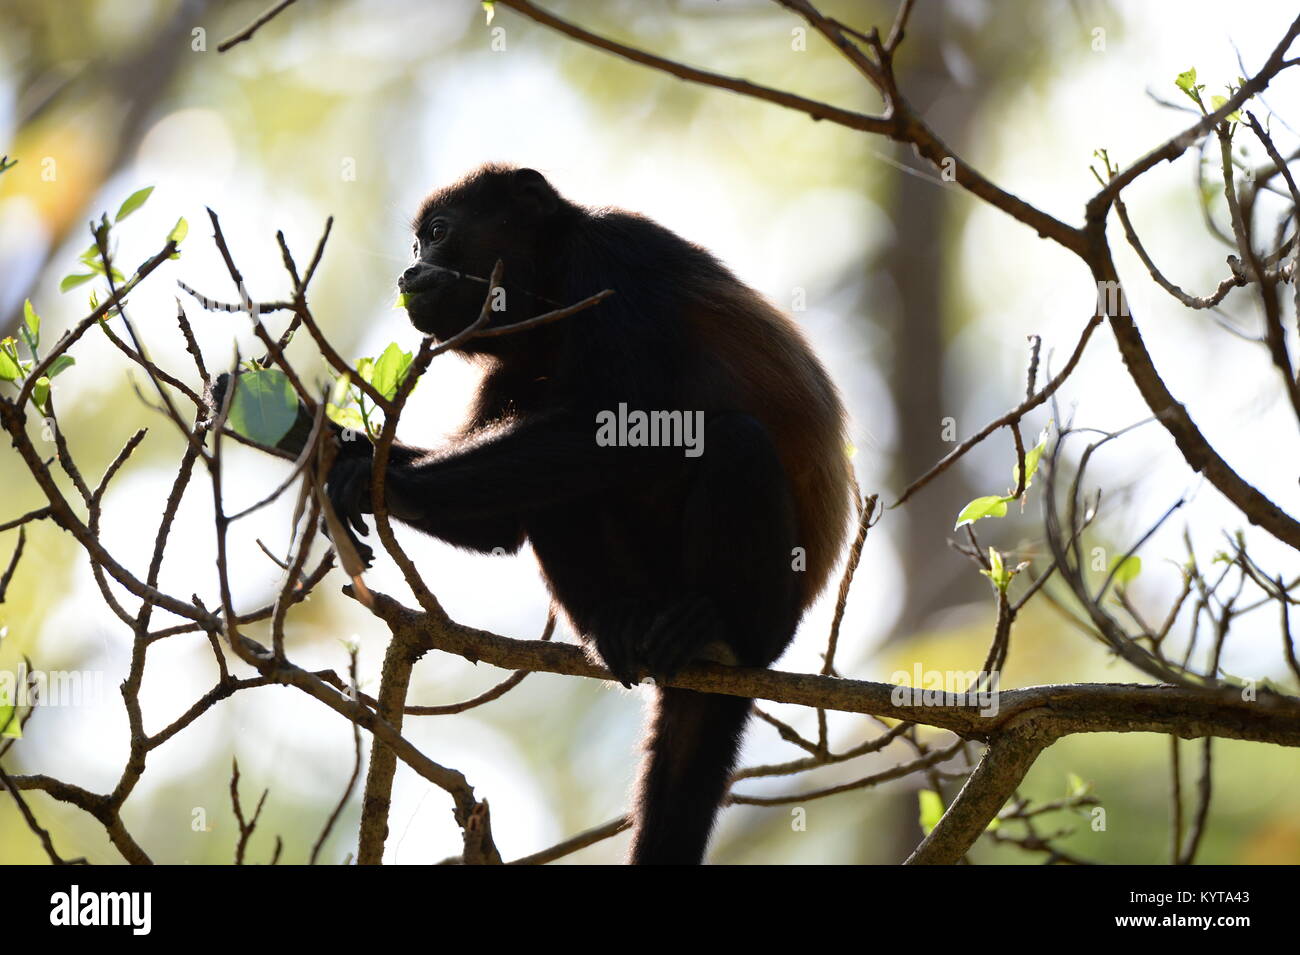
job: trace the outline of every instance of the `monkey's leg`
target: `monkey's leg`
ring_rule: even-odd
[[[684,596],[660,608],[650,616],[640,630],[628,634],[632,656],[640,669],[658,678],[670,679],[685,664],[697,659],[734,664],[739,662],[730,647],[724,623],[714,602],[707,596],[693,594]]]
[[[792,564],[796,530],[795,514],[787,480],[769,433],[757,420],[747,414],[730,413],[716,418],[707,425],[699,471],[688,495],[684,517],[684,592],[679,602],[663,610],[644,637],[643,657],[652,672],[669,675],[689,660],[699,657],[754,666],[766,666],[779,655],[791,638],[798,613],[796,579]],[[726,645],[722,654],[709,645],[719,640]],[[730,650],[731,660],[720,659]]]
[[[592,642],[603,663],[625,688],[629,688],[640,680],[648,669],[640,658],[637,651],[641,637],[654,622],[654,611],[647,600],[615,597],[604,599],[585,623],[584,636]]]
[[[791,558],[797,526],[787,480],[769,433],[750,415],[734,413],[717,417],[706,426],[703,456],[685,508],[685,598],[664,613],[647,634],[649,659],[669,670],[694,657],[712,656],[710,644],[719,636],[737,663],[764,667],[789,643],[797,616],[797,592]],[[735,763],[752,703],[750,699],[661,687],[639,785],[640,805],[630,860],[637,864],[690,864],[702,861],[714,819]]]

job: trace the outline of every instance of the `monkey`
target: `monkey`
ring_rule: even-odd
[[[501,308],[489,312],[488,328],[513,324],[611,288],[615,294],[582,312],[513,334],[465,339],[457,349],[484,369],[464,430],[446,448],[432,451],[395,444],[385,474],[385,505],[396,520],[465,550],[514,553],[529,541],[552,596],[599,661],[628,688],[648,676],[657,683],[638,782],[629,862],[633,864],[700,864],[736,761],[753,700],[662,686],[693,660],[766,668],[785,651],[805,610],[822,591],[845,539],[851,481],[844,409],[836,388],[795,323],[741,281],[709,252],[639,213],[571,203],[534,169],[489,163],[426,197],[414,220],[413,262],[397,280],[411,322],[418,331],[444,342],[478,318],[488,290],[482,278],[503,262]],[[598,421],[620,408],[684,413],[703,423],[697,455],[664,444],[598,441]],[[326,479],[330,502],[350,532],[366,534],[373,449],[364,441],[345,442]]]

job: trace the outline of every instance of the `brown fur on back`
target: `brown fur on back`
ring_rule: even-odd
[[[736,283],[713,283],[701,296],[710,306],[690,316],[690,324],[707,359],[726,378],[725,392],[738,397],[739,409],[755,416],[771,433],[793,491],[799,528],[799,545],[806,549],[807,567],[802,579],[802,605],[805,609],[822,592],[846,537],[851,473],[846,448],[845,412],[837,390],[796,324],[750,288]]]

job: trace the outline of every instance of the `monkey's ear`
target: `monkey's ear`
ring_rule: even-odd
[[[512,178],[512,190],[516,199],[531,209],[539,216],[546,216],[555,212],[559,207],[561,201],[559,195],[541,173],[531,168],[521,168],[514,170]]]

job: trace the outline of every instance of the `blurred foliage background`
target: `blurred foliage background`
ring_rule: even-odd
[[[133,315],[163,367],[188,367],[174,319],[177,277],[216,298],[235,298],[210,237],[204,206],[217,210],[254,299],[287,297],[274,231],[282,229],[302,262],[331,214],[336,223],[311,299],[318,319],[345,355],[375,355],[391,340],[412,348],[419,336],[391,306],[409,244],[407,221],[424,191],[489,158],[535,166],[575,201],[633,207],[707,247],[800,321],[847,397],[860,484],[888,499],[950,449],[940,432],[949,416],[963,438],[1022,395],[1029,334],[1040,334],[1058,369],[1094,305],[1094,287],[1076,262],[935,176],[895,145],[726,92],[704,90],[576,45],[500,9],[489,26],[478,2],[302,0],[251,40],[220,56],[215,45],[262,12],[266,0],[34,0],[0,5],[0,141],[18,165],[0,180],[0,325],[11,335],[29,297],[53,334],[86,313],[86,287],[60,295],[58,285],[89,241],[86,222],[146,184],[157,187],[148,204],[119,230],[123,264],[145,259],[182,214],[193,226],[183,254],[132,296]],[[1080,221],[1094,148],[1129,161],[1188,123],[1143,92],[1174,96],[1173,77],[1190,65],[1219,85],[1263,59],[1291,16],[1284,3],[1255,6],[1226,32],[1214,4],[935,2],[920,3],[898,62],[905,91],[945,139],[994,180],[1069,222]],[[158,862],[228,863],[237,834],[227,797],[231,757],[239,757],[246,806],[270,791],[249,859],[265,860],[278,833],[288,861],[302,861],[352,769],[351,727],[290,688],[240,693],[155,753],[124,820]],[[502,855],[517,858],[623,811],[641,719],[640,693],[541,673],[496,703],[457,717],[408,718],[410,738],[489,797]],[[850,598],[838,660],[845,675],[887,680],[898,670],[977,670],[993,623],[988,583],[946,544],[957,510],[974,496],[1007,491],[1015,452],[993,440],[873,530]],[[78,548],[56,528],[36,525],[0,616],[0,665],[98,673],[102,693],[87,706],[41,710],[6,760],[8,772],[46,772],[97,790],[112,788],[126,751],[127,731],[116,689],[128,666],[128,636],[107,611]],[[1146,273],[1131,255],[1120,260],[1132,305],[1167,382],[1228,460],[1284,508],[1299,512],[1296,438],[1262,351],[1141,285]],[[850,67],[786,12],[757,0],[581,3],[552,0],[548,7],[595,30],[686,62],[870,112],[881,104]],[[64,431],[83,470],[97,476],[138,426],[152,430],[109,495],[102,536],[126,565],[141,570],[183,441],[133,391],[133,369],[93,332],[55,388]],[[1041,801],[1065,796],[1069,773],[1087,780],[1107,811],[1104,832],[1073,816],[1066,849],[1096,862],[1139,863],[1169,858],[1169,739],[1102,735],[1068,737],[1040,758],[1022,792]],[[1212,489],[1198,487],[1164,432],[1149,427],[1111,446],[1094,471],[1108,498],[1092,544],[1122,550],[1183,491],[1195,492],[1184,518],[1151,540],[1133,598],[1155,618],[1176,591],[1184,525],[1207,561],[1238,520]],[[712,857],[718,862],[898,862],[918,839],[916,779],[809,803],[807,831],[791,832],[789,807],[729,809]],[[1219,740],[1210,827],[1199,862],[1300,863],[1300,752]],[[453,617],[516,637],[540,634],[548,602],[531,558],[470,557],[408,533],[403,539]],[[1227,272],[1201,224],[1189,157],[1148,177],[1126,198],[1151,250],[1184,287],[1208,290]],[[1018,624],[1002,686],[1137,678],[1043,603]],[[330,579],[290,620],[290,654],[301,666],[346,668],[345,641],[360,643],[363,689],[376,686],[385,632]],[[399,768],[388,861],[428,863],[459,851],[448,798]],[[1061,399],[1082,425],[1116,429],[1146,416],[1103,331]],[[190,634],[154,647],[143,697],[148,728],[165,726],[213,682],[207,643]],[[451,356],[435,362],[402,421],[404,440],[433,445],[458,423],[477,372]],[[209,597],[215,590],[210,502],[198,484],[182,508],[162,587]],[[289,504],[234,535],[236,604],[251,607],[275,592],[281,575],[254,545],[284,546]],[[474,695],[503,674],[434,654],[417,667],[412,702],[448,702]],[[1273,621],[1242,620],[1224,669],[1288,684]],[[64,853],[120,862],[92,819],[36,793],[31,802]],[[254,341],[241,317],[206,313],[185,302],[211,367]],[[769,795],[847,781],[907,757],[897,748],[804,778],[746,782],[740,791]],[[1037,488],[1026,513],[980,525],[983,540],[1029,560],[1042,554]],[[280,480],[282,465],[237,448],[228,456],[228,497],[242,507]],[[40,495],[13,453],[0,451],[0,521],[41,505]],[[834,595],[810,612],[783,669],[817,669]],[[0,862],[45,860],[9,799],[0,798]],[[826,9],[860,28],[891,21],[893,4],[829,1]],[[797,756],[768,726],[752,728],[745,763]],[[352,800],[324,855],[341,862],[351,850],[359,800]],[[1294,577],[1294,554],[1248,533],[1256,560]],[[866,718],[831,714],[832,741],[848,746],[875,730]],[[975,862],[1040,862],[1021,851],[980,843]],[[572,856],[575,862],[617,861],[626,835]],[[371,586],[405,598],[399,574],[382,560]],[[1274,107],[1298,101],[1292,70],[1268,94]],[[1256,327],[1255,306],[1245,296],[1225,309],[1242,327]],[[773,713],[815,734],[813,713],[772,705]],[[1281,149],[1295,148],[1290,127],[1273,125]],[[299,341],[298,367],[324,370]],[[1200,746],[1183,745],[1184,772],[1198,763]]]

